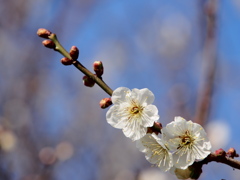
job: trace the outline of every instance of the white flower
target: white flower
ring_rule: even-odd
[[[152,92],[146,88],[142,89],[133,89],[132,91],[127,88],[123,87],[118,87],[113,93],[111,99],[114,105],[109,109],[106,115],[107,121],[109,124],[116,128],[122,129],[125,136],[130,138],[134,141],[139,139],[145,135],[147,131],[147,127],[153,126],[154,122],[159,119],[158,110],[155,106],[150,104],[154,101],[154,96]]]
[[[174,165],[176,168],[185,169],[190,165],[192,165],[195,160],[201,160],[208,156],[211,152],[211,145],[204,130],[200,124],[194,123],[191,121],[187,121],[181,117],[175,117],[175,120],[167,125],[166,127],[162,129],[163,136],[163,140],[167,145],[174,153],[173,154],[173,161]]]
[[[161,169],[165,171],[168,171],[173,165],[172,159],[172,155],[159,137],[153,133],[154,134],[148,134],[144,136],[144,137],[137,141],[136,142],[136,146],[141,152],[145,153],[145,156],[148,161],[153,164],[154,164]]]

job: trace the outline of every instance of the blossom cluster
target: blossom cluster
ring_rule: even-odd
[[[182,176],[179,172],[183,174],[189,171],[188,167],[193,164],[197,160],[201,160],[207,157],[211,152],[211,145],[208,139],[207,135],[202,126],[191,121],[187,121],[181,117],[175,117],[174,121],[171,122],[161,129],[161,134],[157,135],[154,133],[151,134],[147,133],[147,128],[153,126],[159,119],[158,110],[156,106],[152,104],[154,100],[154,94],[146,88],[144,89],[130,89],[123,87],[118,87],[113,93],[111,98],[113,105],[108,111],[106,117],[108,123],[114,127],[122,130],[125,136],[136,142],[136,146],[140,151],[144,153],[146,158],[150,163],[155,165],[164,171],[174,172],[180,179]]]

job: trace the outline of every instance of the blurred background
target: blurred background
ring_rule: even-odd
[[[194,1],[190,0],[154,0],[150,1],[138,0],[24,0],[0,0],[0,52],[1,56],[0,79],[0,180],[136,180],[175,180],[175,176],[161,171],[147,162],[143,154],[135,147],[135,143],[125,137],[121,130],[115,129],[106,123],[105,115],[107,111],[99,108],[99,100],[109,96],[97,86],[90,88],[83,86],[82,81],[83,75],[73,66],[64,66],[60,63],[61,55],[42,46],[40,38],[36,34],[38,28],[45,28],[57,34],[60,41],[68,51],[73,44],[80,49],[79,61],[88,68],[92,70],[92,63],[97,60],[103,62],[105,69],[103,79],[113,90],[118,87],[139,88],[149,88],[155,95],[155,105],[159,108],[160,120],[163,126],[172,121],[175,116],[181,116],[189,120],[195,120],[205,126],[213,146],[213,151],[220,148],[227,150],[232,146],[240,153],[240,82],[240,32],[240,0],[223,0],[219,1],[205,0]],[[239,179],[240,171],[225,165],[213,162],[204,166],[200,179],[228,179],[235,180]]]

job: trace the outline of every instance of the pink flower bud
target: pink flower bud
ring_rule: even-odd
[[[95,83],[95,81],[91,78],[87,76],[84,76],[83,78],[83,82],[85,86],[89,87],[93,87]]]
[[[217,150],[216,149],[215,154],[218,156],[222,156],[222,157],[226,156],[226,152],[221,148]]]
[[[111,98],[105,98],[101,100],[100,103],[99,103],[101,108],[104,109],[110,106],[111,104],[112,106],[112,103]]]
[[[69,65],[73,64],[73,60],[66,57],[64,57],[61,59],[61,63],[64,65]]]
[[[48,30],[43,28],[39,28],[41,29],[38,29],[37,34],[38,36],[44,38],[48,39],[48,35],[49,37],[52,33]]]
[[[97,76],[100,77],[103,75],[104,69],[103,65],[101,61],[95,61],[93,64],[93,68]]]
[[[76,46],[72,46],[70,50],[70,56],[71,56],[73,60],[77,60],[79,55],[79,51],[77,47]]]
[[[234,148],[230,148],[227,152],[227,156],[232,158],[237,157],[239,157],[239,155],[237,154],[235,149]]]
[[[56,45],[55,44],[52,40],[45,40],[41,42],[43,43],[42,44],[46,47],[51,49],[55,49]]]

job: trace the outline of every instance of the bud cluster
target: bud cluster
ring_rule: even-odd
[[[95,61],[93,64],[93,69],[96,74],[94,75],[97,77],[101,79],[102,79],[103,71],[104,73],[103,63],[100,61]],[[89,87],[93,87],[95,83],[95,80],[90,77],[86,76],[83,77],[83,82],[85,86]],[[72,51],[73,52],[75,52],[73,48]],[[71,54],[70,52],[71,57],[74,57]]]
[[[42,28],[40,28],[39,30],[38,28],[37,34],[38,36],[46,39],[47,40],[43,40],[42,43],[45,47],[56,50],[56,46],[59,44],[57,40],[56,35],[54,34],[50,31],[46,29]],[[69,65],[73,64],[73,62],[77,60],[79,55],[79,51],[77,47],[76,46],[72,46],[70,50],[69,54],[71,58],[69,58],[65,57],[60,60],[63,65]],[[56,38],[55,40],[53,39]]]
[[[74,61],[76,61],[78,58],[79,54],[79,50],[76,46],[72,46],[69,52],[69,54],[71,57],[71,59],[70,59],[66,57],[65,57],[61,59],[61,63],[64,65],[72,65]]]
[[[102,80],[102,76],[104,71],[103,63],[100,61],[95,61],[93,64],[93,69],[95,73],[96,74],[93,74],[87,71],[85,71],[85,67],[78,63],[77,60],[79,56],[79,50],[76,46],[72,46],[69,52],[69,55],[66,51],[57,40],[56,34],[55,34],[48,30],[43,28],[39,28],[37,32],[37,35],[42,38],[44,38],[47,40],[43,40],[42,44],[46,47],[58,51],[65,56],[59,61],[64,65],[71,65],[73,64],[83,72],[86,74],[83,78],[83,84],[88,87],[93,87],[98,79]],[[100,103],[100,107],[104,109],[105,108],[109,107],[112,103],[111,98],[104,98]]]
[[[46,29],[42,28],[40,28],[39,30],[38,28],[37,34],[39,37],[47,39],[47,40],[42,41],[42,44],[46,47],[51,49],[55,49],[56,45],[55,44],[52,40],[49,39],[49,37],[52,33],[52,32]]]
[[[227,152],[225,151],[221,148],[215,151],[216,156],[221,157],[227,157],[232,158],[239,157],[239,155],[237,154],[235,149],[234,148],[230,148]]]

